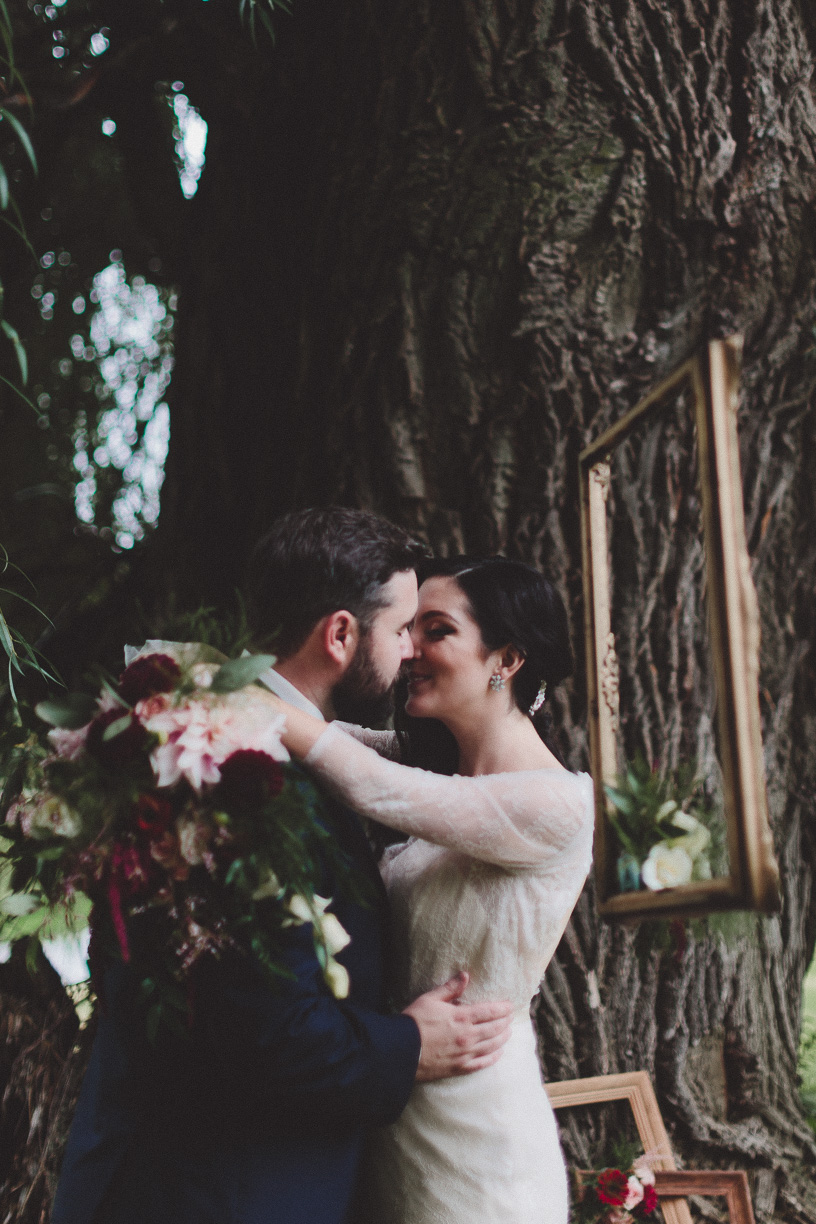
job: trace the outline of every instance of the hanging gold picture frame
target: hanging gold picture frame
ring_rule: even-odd
[[[607,919],[629,920],[691,916],[732,909],[774,912],[780,905],[779,880],[768,821],[758,697],[759,619],[746,542],[736,423],[742,338],[711,342],[684,363],[580,454],[580,478],[590,754],[596,806],[595,876],[599,911]],[[622,760],[619,731],[624,714],[620,705],[621,676],[613,625],[608,510],[610,481],[618,448],[635,445],[639,430],[659,428],[661,414],[676,413],[678,404],[688,406],[686,426],[693,432],[698,503],[704,555],[699,578],[704,585],[707,617],[693,629],[699,635],[708,632],[713,692],[712,726],[721,777],[721,799],[727,872],[666,887],[622,886],[619,859],[621,845],[609,816],[614,814],[607,787],[616,787],[627,763]]]

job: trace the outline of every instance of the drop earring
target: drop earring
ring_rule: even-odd
[[[502,691],[506,687],[504,678],[498,671],[489,678],[489,686],[492,691]]]
[[[529,716],[534,716],[544,702],[546,697],[547,682],[543,681],[539,689],[536,697],[528,711]]]

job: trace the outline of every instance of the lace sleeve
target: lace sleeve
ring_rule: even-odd
[[[343,722],[338,720],[333,725],[360,742],[375,750],[382,757],[396,761],[400,761],[400,747],[397,735],[394,731],[380,730],[375,730],[350,723]]]
[[[488,775],[480,777],[444,776],[386,761],[333,724],[321,735],[305,759],[305,764],[351,808],[385,825],[485,861],[513,867],[541,866],[563,851],[579,835],[591,836],[592,820],[591,779],[558,768]]]

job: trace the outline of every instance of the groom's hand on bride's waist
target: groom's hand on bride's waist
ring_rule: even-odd
[[[468,983],[468,975],[462,972],[443,985],[417,998],[403,1013],[413,1017],[420,1031],[421,1051],[416,1077],[416,1081],[423,1082],[472,1073],[496,1062],[509,1035],[512,1018],[512,1005],[507,1001],[463,1004],[459,1001]]]

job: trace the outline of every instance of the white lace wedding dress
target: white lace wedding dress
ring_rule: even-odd
[[[512,1035],[496,1065],[470,1075],[416,1086],[399,1121],[375,1134],[368,1157],[372,1224],[567,1224],[568,1186],[553,1113],[542,1084],[529,1006],[580,893],[590,866],[593,822],[592,780],[557,768],[475,777],[445,777],[382,759],[397,754],[395,735],[332,724],[314,745],[305,763],[345,802],[360,813],[412,835],[411,840],[388,851],[383,873],[393,909],[400,1006],[465,969],[472,977],[464,1000],[511,999],[515,1008]]]

